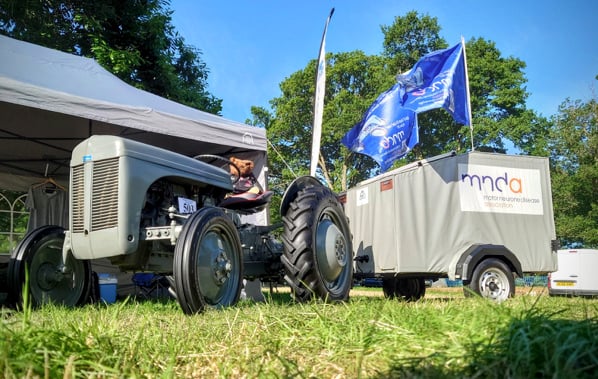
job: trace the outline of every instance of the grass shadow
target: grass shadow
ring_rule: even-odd
[[[291,296],[290,292],[267,291],[262,291],[265,298],[265,302],[270,304],[279,305],[287,305],[294,304],[294,301]]]
[[[387,371],[371,378],[405,377],[428,378],[535,378],[543,377],[562,378],[595,378],[598,371],[598,321],[590,317],[582,320],[573,320],[561,318],[559,312],[540,311],[534,308],[514,318],[504,327],[499,329],[491,341],[483,343],[473,341],[464,344],[466,347],[460,356],[455,356],[455,352],[437,352],[427,356],[396,360]],[[461,364],[446,362],[460,362],[465,362]]]

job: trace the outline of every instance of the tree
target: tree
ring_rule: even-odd
[[[598,247],[598,179],[598,104],[595,99],[585,102],[567,99],[560,105],[558,114],[551,118],[552,124],[548,140],[552,169],[552,180],[553,198],[557,235],[565,246]]]
[[[384,35],[383,48],[383,55],[390,59],[390,67],[393,72],[397,73],[401,73],[409,69],[424,55],[432,51],[442,49],[447,47],[446,41],[438,35],[441,29],[436,18],[425,15],[420,16],[416,11],[412,11],[401,17],[395,17],[393,25],[380,27]]]
[[[93,58],[104,67],[128,83],[136,87],[207,112],[220,114],[222,100],[216,98],[207,91],[207,78],[209,71],[200,58],[202,52],[188,45],[172,26],[168,0],[67,0],[63,1],[49,0],[45,1],[27,0],[0,0],[0,32],[11,37],[67,52]]]

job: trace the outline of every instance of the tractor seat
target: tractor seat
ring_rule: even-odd
[[[255,213],[264,209],[269,202],[273,194],[271,191],[264,191],[259,193],[245,192],[230,195],[223,200],[219,205],[221,207],[237,211],[240,213],[249,214]]]

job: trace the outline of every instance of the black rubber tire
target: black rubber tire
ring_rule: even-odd
[[[384,278],[382,281],[382,285],[383,293],[386,298],[393,299],[396,297],[396,291],[397,279],[393,277],[394,278]]]
[[[71,268],[70,275],[60,273],[62,262],[62,249],[65,237],[64,228],[57,226],[44,226],[28,233],[15,249],[11,257],[8,272],[9,294],[12,302],[19,306],[23,306],[23,288],[26,282],[26,270],[28,270],[28,281],[27,292],[32,306],[36,307],[48,303],[60,304],[67,306],[75,306],[88,303],[92,282],[91,263],[87,260],[80,260],[70,256],[67,266]]]
[[[515,283],[513,273],[506,263],[499,259],[493,258],[486,258],[477,265],[474,270],[471,279],[464,287],[464,295],[468,297],[478,295],[488,299],[500,302],[514,296],[515,292]]]
[[[421,278],[396,278],[385,278],[383,281],[383,292],[386,298],[393,299],[397,299],[401,301],[416,301],[425,296],[425,280]]]
[[[417,301],[425,295],[426,288],[425,287],[425,280],[421,278],[402,278],[397,280],[396,293],[396,297],[402,299],[406,301]]]
[[[297,195],[289,205],[287,212],[283,216],[284,230],[282,238],[284,249],[284,253],[281,260],[285,268],[285,281],[290,287],[294,299],[301,302],[309,301],[315,296],[325,301],[344,301],[348,299],[353,277],[351,236],[347,219],[340,203],[333,192],[324,186],[305,186]],[[328,236],[334,240],[332,249],[322,249],[322,237],[328,241]]]
[[[219,308],[234,305],[239,299],[242,285],[243,271],[242,250],[239,235],[233,223],[220,208],[206,207],[191,215],[183,226],[175,247],[173,266],[174,286],[176,297],[181,307],[186,314],[201,313],[206,307]]]

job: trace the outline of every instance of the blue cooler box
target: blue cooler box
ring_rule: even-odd
[[[100,292],[100,296],[101,300],[109,304],[116,302],[117,290],[117,286],[118,280],[114,275],[106,273],[99,273],[98,275]]]

